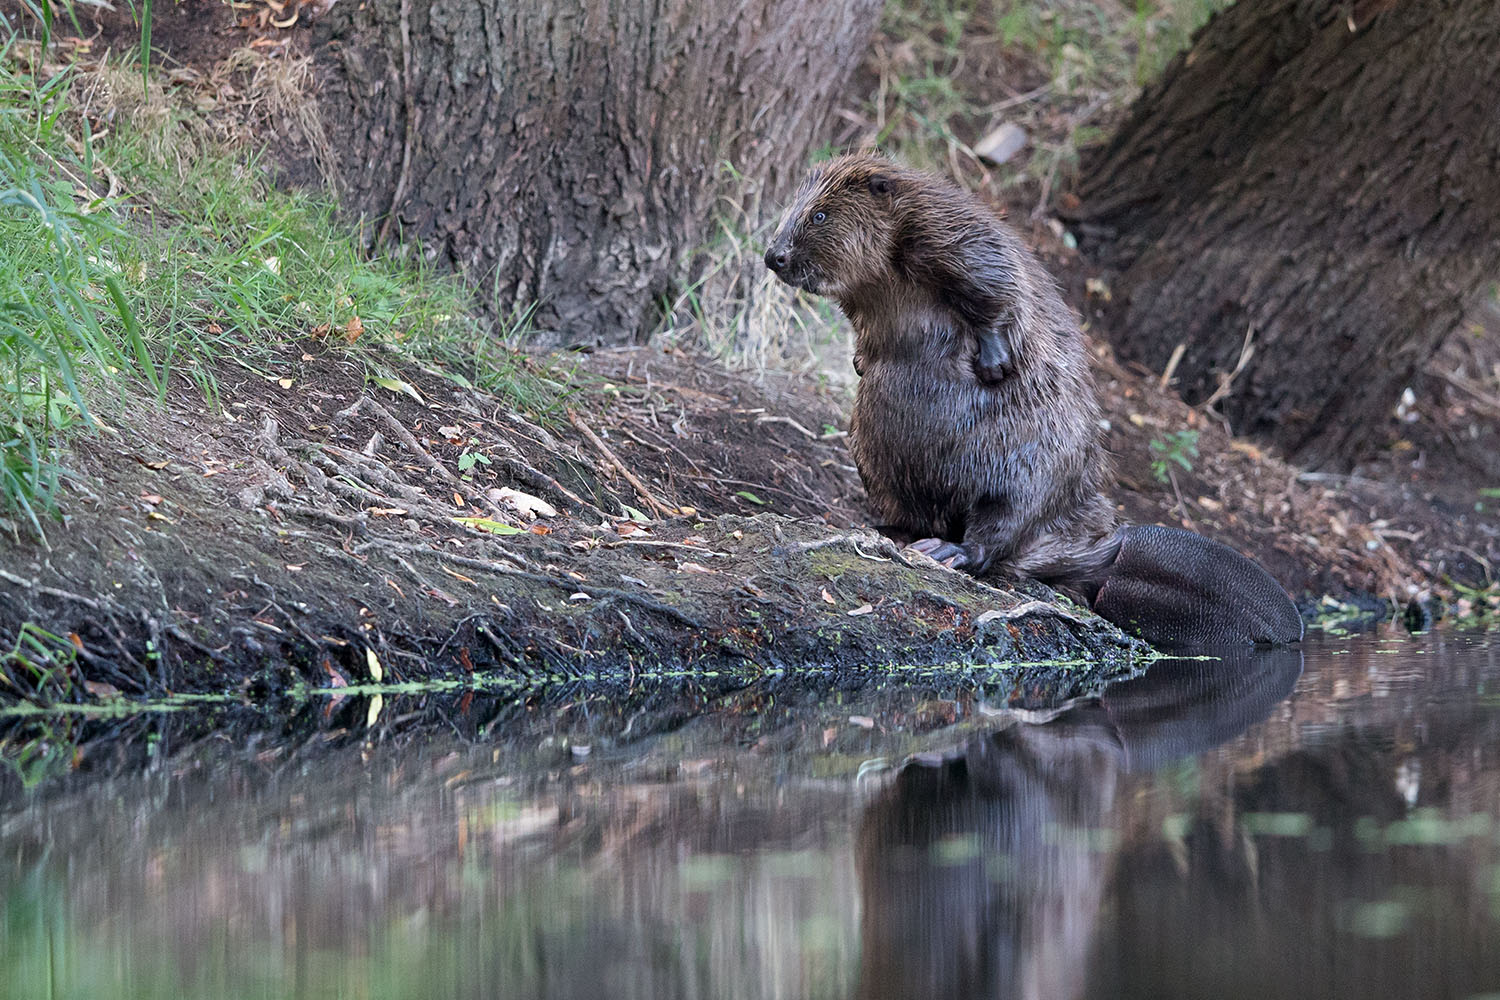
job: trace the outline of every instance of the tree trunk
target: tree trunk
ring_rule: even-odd
[[[465,273],[499,312],[536,305],[535,323],[552,342],[622,342],[649,332],[661,300],[680,278],[686,253],[704,241],[721,193],[738,198],[782,195],[802,173],[811,149],[825,141],[825,122],[874,28],[881,0],[698,2],[691,0],[371,0],[337,4],[318,26],[319,103],[342,167],[345,203],[373,220],[375,233],[419,242],[426,257]]]
[[[1212,21],[1139,102],[1117,135],[1082,170],[1081,207],[1070,212],[1088,248],[1121,272],[1115,283],[1120,355],[1162,371],[1178,343],[1187,346],[1177,371],[1183,395],[1195,403],[1211,397],[1239,361],[1248,336],[1254,353],[1230,385],[1222,407],[1238,431],[1265,437],[1305,464],[1347,467],[1386,432],[1399,395],[1488,282],[1500,275],[1500,4],[1493,0],[1241,0]]]

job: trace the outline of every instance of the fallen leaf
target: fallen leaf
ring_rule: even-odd
[[[691,506],[682,506],[677,509],[679,515],[691,517],[696,515],[698,512],[696,508]]]
[[[857,715],[851,715],[848,720],[850,724],[866,729],[873,729],[875,726],[875,720],[869,716]]]
[[[680,571],[702,574],[712,574],[714,571],[705,566],[695,562],[688,561],[680,563],[678,567]]]
[[[869,614],[874,610],[871,604],[865,604],[846,613],[849,616],[860,616]]]
[[[836,605],[836,600],[826,588],[821,591],[821,597],[824,602],[830,605]]]
[[[393,392],[403,393],[409,396],[419,403],[425,406],[425,402],[418,392],[408,383],[400,379],[376,376],[371,379],[374,383]]]
[[[294,384],[295,380],[291,378],[277,378],[277,384],[284,389],[290,389]]]
[[[312,354],[304,353],[301,356],[301,361],[306,362],[310,362],[315,360],[315,358]]]
[[[361,320],[356,314],[348,322],[345,327],[344,334],[344,338],[347,343],[353,344],[362,335],[364,328]]]
[[[330,676],[330,688],[340,688],[348,686],[348,681],[334,668],[329,660],[325,659],[323,665],[325,672]]]
[[[753,493],[745,490],[736,491],[734,495],[757,505],[765,506],[766,502],[761,499]]]
[[[568,597],[569,601],[585,601],[592,600],[592,596],[584,592],[575,592]]]
[[[552,533],[552,529],[544,524],[536,523],[529,526],[528,530],[533,534],[538,535],[547,535]]]
[[[106,682],[85,680],[84,686],[88,693],[99,699],[104,700],[120,697],[121,693],[118,688]]]
[[[139,498],[147,504],[154,506],[162,503],[163,499],[160,495],[149,493],[142,493]]]
[[[377,683],[383,682],[384,671],[377,654],[371,649],[367,647],[366,652],[366,660],[371,678]]]
[[[462,507],[466,504],[463,498],[458,492],[453,492],[452,497],[455,506]]]
[[[366,723],[366,728],[372,728],[378,720],[383,708],[383,696],[378,693],[372,698],[367,714]]]
[[[500,535],[512,535],[522,533],[522,529],[491,519],[480,517],[456,517],[452,519],[455,523],[483,532]]]
[[[403,516],[408,513],[407,509],[391,507],[367,507],[366,512],[376,516]]]
[[[285,569],[290,572],[299,572],[304,569],[306,564],[285,564]]]

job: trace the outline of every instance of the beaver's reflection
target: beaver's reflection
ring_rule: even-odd
[[[1120,773],[1152,767],[1224,742],[1260,720],[1291,691],[1303,667],[1298,650],[1248,651],[1217,661],[1162,660],[1140,678],[1109,688],[1102,696],[1072,706],[1043,725],[1017,724],[973,740],[953,756],[909,763],[863,817],[857,853],[862,902],[861,998],[1024,997],[1057,1000],[1078,995],[1083,983],[1088,947],[1110,864],[1112,819]]]

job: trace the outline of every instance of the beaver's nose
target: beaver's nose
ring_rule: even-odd
[[[779,272],[787,266],[788,260],[788,254],[784,251],[779,251],[773,248],[767,250],[764,259],[767,267],[774,272]]]

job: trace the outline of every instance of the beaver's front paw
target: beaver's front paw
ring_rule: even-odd
[[[950,568],[962,568],[970,562],[968,554],[961,545],[938,538],[929,537],[911,543],[910,548],[925,555]]]

